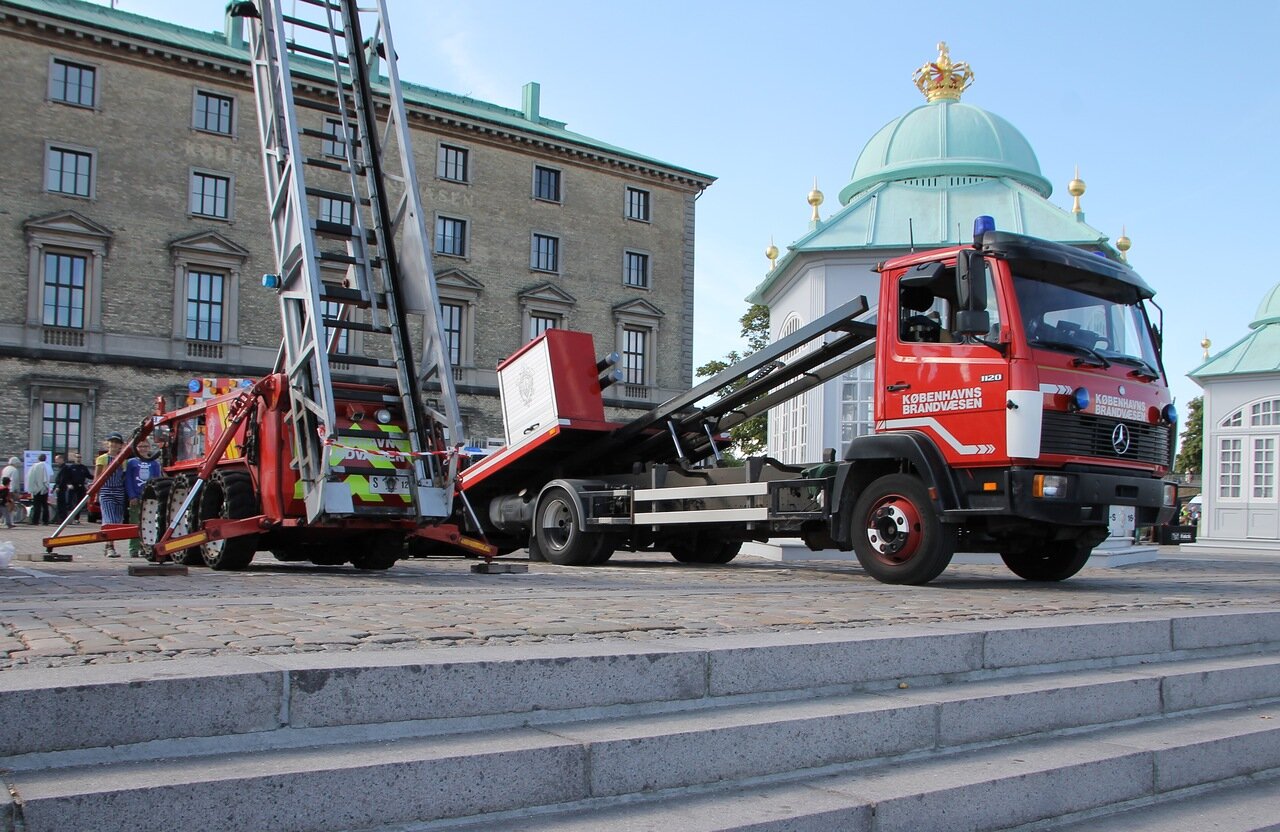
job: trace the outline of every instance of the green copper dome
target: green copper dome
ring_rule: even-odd
[[[1280,323],[1280,284],[1276,284],[1263,298],[1257,310],[1254,320],[1249,325],[1252,330],[1273,323]]]
[[[847,205],[856,195],[880,183],[936,177],[1006,177],[1023,184],[1044,197],[1052,194],[1052,186],[1041,174],[1039,163],[1030,143],[1014,126],[1000,116],[957,100],[942,99],[919,106],[884,126],[867,143],[855,164],[851,183],[840,192],[840,202]]]

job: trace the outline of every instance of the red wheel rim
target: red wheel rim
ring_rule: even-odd
[[[875,504],[868,513],[866,520],[866,532],[871,549],[879,560],[890,565],[899,565],[910,560],[919,550],[922,540],[920,515],[913,503],[901,495],[892,494],[886,496]]]

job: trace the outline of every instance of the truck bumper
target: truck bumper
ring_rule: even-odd
[[[1008,508],[1013,516],[1062,525],[1090,525],[1107,524],[1111,506],[1134,506],[1136,524],[1140,526],[1163,524],[1173,515],[1173,498],[1166,498],[1166,482],[1147,477],[1096,473],[1091,471],[1014,469],[1009,472]]]

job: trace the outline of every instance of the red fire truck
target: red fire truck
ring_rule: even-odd
[[[720,563],[733,559],[744,541],[800,536],[811,549],[852,549],[867,572],[883,582],[921,584],[939,575],[957,551],[998,552],[1013,573],[1030,580],[1062,580],[1076,573],[1107,534],[1111,506],[1134,507],[1139,525],[1164,522],[1176,502],[1176,486],[1161,479],[1170,469],[1176,423],[1160,354],[1160,329],[1151,319],[1153,290],[1127,265],[1072,247],[996,230],[987,216],[975,222],[974,245],[909,255],[880,264],[881,292],[875,311],[860,297],[628,425],[607,423],[599,390],[612,382],[607,359],[596,363],[586,334],[551,330],[499,366],[508,445],[460,474],[460,487],[478,513],[483,531],[502,551],[525,546],[556,564],[585,565],[603,562],[616,550],[668,550],[680,561]],[[707,463],[720,457],[719,438],[726,429],[869,360],[875,362],[875,432],[850,441],[843,457],[800,467],[757,457],[736,468]]]

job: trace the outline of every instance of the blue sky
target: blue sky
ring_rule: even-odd
[[[1237,0],[1215,4],[1168,0],[955,3],[651,1],[642,4],[573,0],[485,0],[446,4],[417,0],[388,0],[404,79],[518,108],[523,83],[540,81],[542,114],[591,137],[719,177],[697,203],[695,361],[700,363],[739,346],[737,318],[748,308],[742,298],[766,275],[765,251],[771,236],[781,249],[806,233],[813,177],[827,197],[821,216],[831,216],[863,145],[881,126],[924,101],[910,80],[914,69],[936,56],[936,42],[947,41],[953,60],[969,62],[977,77],[963,100],[1005,117],[1029,138],[1058,205],[1070,208],[1066,186],[1077,164],[1088,187],[1082,203],[1088,223],[1115,239],[1124,225],[1133,243],[1129,261],[1154,288],[1165,312],[1166,362],[1180,406],[1201,391],[1184,375],[1201,362],[1200,340],[1208,335],[1216,352],[1244,336],[1263,295],[1280,280],[1280,269],[1262,256],[1279,233],[1274,204],[1280,184],[1280,86],[1275,69],[1280,6],[1275,0]],[[117,8],[205,30],[222,30],[223,0],[117,0]]]

